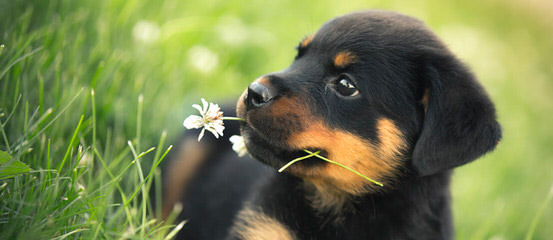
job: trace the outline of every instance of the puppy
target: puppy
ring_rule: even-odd
[[[494,105],[473,75],[420,20],[388,11],[362,11],[339,17],[325,23],[317,33],[304,39],[299,45],[297,55],[291,65],[282,71],[265,75],[252,82],[237,101],[236,112],[245,122],[226,122],[225,138],[235,134],[243,135],[250,157],[240,159],[232,152],[226,139],[206,139],[196,143],[197,132],[190,132],[183,138],[184,145],[173,157],[167,171],[165,216],[179,200],[184,208],[179,217],[188,221],[178,236],[183,239],[451,239],[453,235],[449,188],[451,169],[469,162],[494,149],[501,137],[501,130],[496,118]],[[275,171],[294,158],[306,155],[304,149],[321,151],[323,156],[350,167],[384,184],[378,186],[344,169],[314,157],[298,162],[281,173]]]

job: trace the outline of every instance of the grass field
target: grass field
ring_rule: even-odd
[[[185,1],[177,0],[143,1],[104,0],[86,1],[62,0],[38,1],[0,0],[0,239],[57,239],[170,238],[178,223],[163,223],[155,220],[154,210],[160,207],[146,193],[161,180],[158,165],[162,163],[171,143],[182,131],[182,120],[194,110],[189,105],[203,97],[216,102],[234,98],[257,76],[286,67],[294,57],[294,47],[301,38],[315,31],[326,19],[355,10],[373,8],[394,10],[415,16],[427,22],[461,59],[473,68],[497,105],[500,121],[504,129],[504,138],[496,151],[456,171],[453,184],[454,211],[457,239],[551,239],[553,232],[553,88],[553,24],[546,8],[547,1],[532,1],[531,5],[517,1],[437,1],[350,1],[346,4],[328,0],[314,2],[292,1]]]

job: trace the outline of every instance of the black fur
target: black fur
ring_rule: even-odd
[[[449,192],[449,181],[452,168],[469,162],[494,149],[501,137],[501,129],[496,120],[494,105],[473,75],[438,39],[423,23],[416,19],[388,11],[363,11],[336,18],[326,23],[315,35],[311,43],[299,47],[298,54],[289,68],[266,76],[273,94],[261,105],[251,104],[252,96],[241,99],[246,107],[239,115],[250,117],[250,122],[241,124],[240,132],[246,139],[248,151],[256,160],[249,157],[237,158],[228,145],[207,141],[202,144],[217,146],[216,154],[210,156],[189,184],[190,188],[183,196],[184,210],[180,217],[189,221],[178,236],[183,239],[234,239],[238,237],[229,229],[241,219],[234,219],[239,210],[245,206],[261,210],[284,225],[300,239],[451,239],[453,234]],[[303,153],[288,146],[287,141],[291,133],[304,131],[305,126],[297,123],[304,120],[293,114],[272,117],[265,109],[272,104],[278,104],[278,99],[301,95],[302,103],[308,107],[308,115],[323,119],[330,128],[348,132],[374,143],[379,143],[376,121],[382,118],[391,119],[401,132],[406,145],[402,152],[402,165],[395,170],[394,184],[386,185],[380,190],[349,197],[345,207],[338,212],[314,210],[307,196],[313,193],[305,185],[303,178],[289,173],[277,173],[275,169]],[[339,96],[334,89],[337,79],[344,76],[350,77],[361,94],[354,97]],[[342,50],[355,54],[355,62],[345,67],[338,67],[333,64],[333,57]],[[327,163],[314,159],[297,164],[306,167],[317,167]],[[225,137],[240,133],[237,124],[233,123],[225,129]]]

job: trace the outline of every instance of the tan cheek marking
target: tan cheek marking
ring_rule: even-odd
[[[342,51],[344,52],[340,52],[335,56],[334,61],[334,66],[342,68],[356,61],[356,57],[351,52],[347,51]]]
[[[162,207],[162,218],[165,219],[168,217],[176,203],[179,202],[182,195],[186,190],[187,184],[192,178],[197,170],[205,159],[207,152],[206,147],[196,141],[196,139],[187,139],[182,142],[176,158],[169,162],[167,177],[168,180],[166,181]]]
[[[300,43],[300,47],[304,48],[308,46],[312,41],[314,37],[313,35],[307,37]]]
[[[238,216],[239,222],[232,227],[232,234],[240,239],[249,240],[290,240],[297,239],[294,233],[287,227],[277,220],[266,215],[261,212],[246,208],[240,212]]]
[[[292,136],[288,142],[292,146],[296,148],[318,148],[325,149],[328,153],[330,159],[350,167],[369,177],[378,181],[383,181],[385,177],[392,177],[397,174],[396,170],[401,162],[396,156],[404,145],[401,132],[397,129],[391,120],[385,119],[380,119],[377,123],[377,129],[380,140],[380,144],[377,145],[345,131],[330,129],[323,125],[321,121],[314,122],[304,131]],[[313,168],[297,169],[294,173],[303,175],[319,189],[331,187],[354,195],[362,194],[375,187],[364,179],[342,168],[328,163],[323,169]]]
[[[378,120],[377,124],[377,128],[380,142],[379,147],[379,151],[382,158],[393,160],[397,158],[401,154],[401,150],[405,148],[405,143],[403,135],[393,122],[391,119],[383,118]]]

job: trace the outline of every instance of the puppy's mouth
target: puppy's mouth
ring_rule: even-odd
[[[327,150],[318,148],[306,146],[301,148],[295,147],[288,143],[290,136],[305,130],[306,125],[305,121],[310,121],[302,100],[292,97],[281,97],[267,105],[260,107],[247,108],[247,89],[239,99],[237,105],[237,116],[245,120],[241,124],[240,130],[249,153],[258,160],[276,169],[280,168],[292,160],[309,155],[305,150],[313,152],[319,152],[318,155],[328,157]],[[287,171],[292,171],[295,173],[304,175],[317,172],[315,170],[321,166],[324,166],[326,162],[315,156],[311,156],[292,165]]]
[[[280,168],[289,162],[295,159],[309,155],[305,150],[312,152],[320,152],[317,154],[324,157],[328,157],[327,151],[323,149],[312,148],[296,149],[288,146],[286,143],[272,139],[270,133],[262,133],[246,123],[243,123],[241,127],[241,135],[244,137],[247,149],[250,154],[260,161],[274,168],[278,169]],[[301,167],[302,168],[313,169],[324,165],[326,163],[316,156],[311,156],[296,163],[290,167],[292,169]]]

